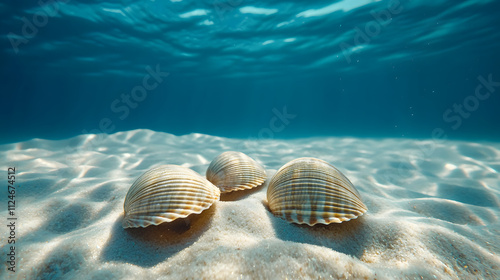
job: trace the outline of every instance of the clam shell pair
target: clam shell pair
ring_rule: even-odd
[[[300,158],[291,161],[280,168],[270,181],[267,192],[267,198],[269,207],[272,213],[290,222],[307,225],[338,223],[356,218],[366,212],[367,208],[361,200],[359,193],[349,179],[341,173],[338,169],[324,161],[314,158]]]
[[[208,208],[219,199],[221,192],[228,192],[253,188],[262,184],[266,179],[266,173],[262,166],[246,155],[239,152],[225,152],[214,159],[209,166],[207,173],[208,180],[189,168],[173,165],[164,165],[148,170],[133,183],[126,196],[124,204],[124,218],[122,224],[123,228],[136,227],[146,227],[150,225],[157,225],[164,222],[170,222],[179,218],[184,218],[191,214],[197,214]]]

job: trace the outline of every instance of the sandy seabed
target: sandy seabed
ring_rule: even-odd
[[[500,143],[398,139],[320,138],[256,141],[224,138],[198,134],[179,136],[147,130],[134,130],[110,135],[83,135],[59,141],[37,139],[0,146],[1,170],[6,185],[8,167],[16,167],[16,273],[7,270],[8,227],[2,226],[0,248],[4,266],[0,272],[1,279],[310,279],[500,279]],[[339,224],[313,226],[291,224],[271,214],[266,207],[266,184],[253,190],[226,194],[208,210],[170,224],[125,230],[121,226],[124,198],[133,181],[146,170],[162,164],[176,164],[188,167],[204,175],[211,160],[221,153],[229,150],[241,151],[254,158],[265,167],[270,177],[286,162],[299,157],[316,157],[325,160],[339,168],[357,187],[369,211],[357,219]],[[7,191],[2,192],[3,223],[7,222]]]

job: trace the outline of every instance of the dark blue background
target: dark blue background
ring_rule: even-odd
[[[321,8],[337,1],[311,1],[307,7],[291,2],[276,3],[269,1],[242,3],[221,17],[216,11],[212,2],[194,3],[168,7],[174,3],[114,1],[99,3],[72,1],[60,6],[59,17],[49,17],[48,21],[27,44],[20,45],[18,54],[13,51],[9,38],[11,32],[21,35],[22,17],[33,18],[33,11],[40,8],[36,3],[1,4],[1,48],[0,85],[2,105],[0,141],[5,143],[33,138],[64,138],[97,130],[102,119],[109,119],[113,128],[110,132],[144,128],[181,135],[193,132],[240,138],[259,138],[274,118],[273,108],[282,111],[285,106],[290,114],[296,115],[284,129],[273,133],[274,138],[322,136],[393,137],[430,138],[434,128],[442,128],[449,138],[500,141],[500,87],[454,130],[454,123],[443,120],[443,113],[473,94],[479,83],[476,77],[492,75],[494,81],[500,82],[499,26],[500,22],[498,2],[476,4],[448,13],[454,7],[467,1],[432,1],[400,1],[405,8],[367,44],[367,50],[351,54],[351,64],[344,60],[338,43],[330,44],[342,36],[352,39],[352,30],[373,20],[370,11],[383,10],[389,1],[374,2],[352,10],[311,18],[296,17],[301,11]],[[112,102],[142,83],[148,66],[160,65],[161,70],[170,73],[123,121],[111,108]],[[136,22],[119,22],[113,13],[95,13],[101,20],[92,20],[92,15],[77,17],[67,11],[72,5],[77,5],[78,10],[87,5],[92,9],[106,6],[117,10],[133,5],[126,15]],[[207,17],[214,24],[200,28],[201,17],[173,20],[178,15],[198,8],[209,10]],[[279,9],[278,14],[268,16],[238,13],[238,9],[248,5]],[[295,37],[295,42],[285,43],[280,47],[258,44],[267,40]],[[455,28],[452,32],[429,39],[424,38],[446,24]],[[287,29],[276,28],[274,24],[293,19],[295,26]],[[145,31],[133,12],[143,16],[143,25],[157,30]],[[321,59],[330,57],[336,53],[341,57],[320,64]],[[163,12],[152,15],[160,6]]]

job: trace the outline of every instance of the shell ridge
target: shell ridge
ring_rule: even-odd
[[[124,203],[124,210],[125,214],[122,223],[123,227],[146,227],[150,225],[157,225],[164,222],[170,222],[179,218],[184,218],[192,214],[199,214],[204,210],[210,208],[213,203],[219,199],[220,193],[219,189],[203,177],[196,172],[188,168],[174,165],[163,165],[148,170],[136,179],[128,191]]]
[[[291,161],[282,166],[270,180],[267,192],[267,196],[269,208],[274,214],[281,217],[290,222],[299,223],[305,223],[311,226],[318,223],[328,224],[331,223],[338,223],[356,218],[366,212],[367,208],[362,201],[358,191],[347,177],[332,165],[324,161],[313,158],[300,158]]]

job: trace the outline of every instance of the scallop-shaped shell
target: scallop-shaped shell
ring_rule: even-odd
[[[266,173],[263,167],[254,160],[242,152],[229,151],[221,154],[214,159],[210,164],[207,170],[206,175],[207,179],[219,188],[223,193],[254,188],[264,183],[267,177]]]
[[[138,178],[131,186],[125,198],[124,207],[125,214],[122,224],[123,228],[136,227],[146,227],[150,225],[157,225],[164,222],[170,222],[176,219],[186,217],[191,214],[197,214],[210,207],[213,203],[219,199],[220,193],[219,189],[203,177],[194,171],[185,167],[174,165],[163,165],[147,171]]]
[[[337,223],[354,219],[366,212],[367,208],[363,203],[358,192],[351,182],[337,169],[333,166],[322,160],[311,158],[300,158],[291,161],[280,168],[270,181],[267,193],[267,198],[269,207],[272,213],[285,219],[290,222],[301,224],[307,224],[312,226],[318,223],[324,224]]]

